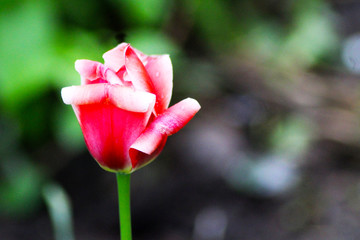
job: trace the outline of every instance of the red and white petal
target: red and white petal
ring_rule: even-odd
[[[82,85],[108,82],[114,84],[122,84],[122,82],[119,77],[118,77],[114,71],[106,67],[102,64],[98,62],[89,60],[77,60],[75,63],[75,68],[79,73],[81,76],[81,81]]]
[[[126,48],[130,45],[127,43],[121,43],[116,47],[108,51],[103,54],[104,64],[106,66],[113,70],[113,71],[118,72],[118,71],[121,67],[125,65],[125,52]]]
[[[171,61],[169,55],[161,55],[159,56],[151,56],[147,58],[147,62],[145,66],[148,73],[152,82],[156,96],[157,96],[157,100],[155,108],[158,113],[162,113],[169,105],[172,93],[173,83],[173,71]]]
[[[150,78],[143,64],[131,46],[128,46],[125,51],[125,64],[126,72],[128,76],[136,90],[150,92],[150,93],[154,93],[154,91],[152,83]]]
[[[98,103],[104,101],[105,97],[105,85],[106,84],[103,83],[99,84],[94,84],[78,86],[73,86],[65,87],[61,89],[61,94],[64,104],[80,105]]]
[[[135,52],[144,65],[146,65],[147,61],[150,56],[147,55],[143,53],[139,50],[135,48],[132,48]]]
[[[75,68],[76,70],[81,76],[86,78],[90,80],[94,80],[98,78],[99,78],[99,73],[102,72],[101,68],[105,67],[101,63],[94,61],[82,59],[75,61]]]
[[[185,126],[194,116],[201,108],[199,104],[195,99],[187,98],[169,108],[162,114],[155,118],[140,136],[139,136],[131,147],[131,150],[136,150],[148,155],[150,155],[160,146],[163,141],[163,139],[175,133]],[[141,161],[138,159],[132,159],[132,161]]]
[[[132,88],[122,86],[118,85],[112,85],[109,91],[109,97],[111,102],[119,108],[129,111],[136,112],[147,112],[150,110],[151,113],[154,107],[156,99],[155,95],[151,93],[133,90]]]
[[[76,114],[82,130],[87,147],[100,166],[109,171],[130,173],[133,169],[132,162],[129,154],[131,145],[146,127],[151,111],[148,111],[143,113],[126,111],[106,102],[83,105],[73,105]]]
[[[143,113],[148,111],[149,109],[153,109],[155,102],[155,95],[147,92],[135,91],[128,87],[118,85],[114,85],[103,83],[97,83],[99,84],[94,84],[79,86],[72,86],[63,88],[61,91],[62,98],[65,104],[80,105],[92,104],[104,102],[110,102],[117,107],[127,111]]]
[[[133,169],[133,171],[134,171],[146,165],[152,161],[160,154],[164,147],[167,139],[167,136],[161,136],[163,137],[159,138],[159,141],[156,146],[157,146],[155,150],[150,154],[147,154],[136,149],[132,148],[131,147],[129,153]]]
[[[123,86],[107,84],[91,84],[92,85],[66,87],[62,91],[63,100],[68,104],[72,104],[73,108],[81,127],[87,147],[100,166],[109,171],[120,171],[128,173],[134,170],[130,156],[130,147],[145,129],[148,124],[151,115],[155,104],[155,95],[147,92],[138,92]]]
[[[104,66],[100,63],[95,61],[80,59],[82,60],[76,60],[75,64],[75,68],[78,73],[80,74],[81,78],[81,84],[83,85],[90,84],[94,81],[100,78],[100,74],[103,70]]]

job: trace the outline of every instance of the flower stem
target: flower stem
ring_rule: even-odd
[[[130,174],[116,173],[118,188],[119,211],[120,229],[121,240],[131,240],[132,238],[131,227],[131,219],[130,198]]]

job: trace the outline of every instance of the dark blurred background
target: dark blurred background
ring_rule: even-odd
[[[277,240],[360,239],[360,114],[360,2],[353,0],[207,0],[119,0],[0,0],[0,239],[73,240],[90,240],[119,239],[117,200],[115,175],[101,170],[86,150],[80,129],[70,106],[63,104],[60,95],[61,87],[80,84],[80,78],[73,67],[75,59],[88,59],[100,61],[104,52],[125,41],[147,54],[171,54],[174,71],[174,88],[172,104],[188,96],[198,99],[203,109],[181,132],[169,138],[166,148],[156,161],[132,175],[132,201],[133,235],[135,240]]]

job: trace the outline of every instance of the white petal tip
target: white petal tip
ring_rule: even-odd
[[[73,100],[74,92],[74,88],[70,86],[71,87],[65,87],[61,89],[61,95],[62,99],[65,104],[72,104]]]
[[[198,101],[192,98],[188,98],[184,100],[187,101],[190,107],[191,105],[194,110],[196,109],[199,110],[201,109],[201,106]]]
[[[80,73],[82,73],[87,64],[87,62],[90,60],[86,60],[81,59],[77,60],[75,62],[75,70]]]

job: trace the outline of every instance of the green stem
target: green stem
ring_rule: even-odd
[[[119,213],[121,240],[131,240],[132,238],[131,227],[131,219],[130,198],[130,174],[128,174],[116,173],[118,188],[119,211]]]

